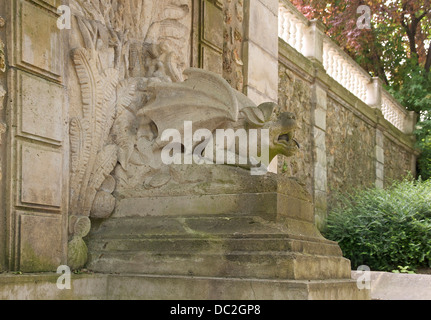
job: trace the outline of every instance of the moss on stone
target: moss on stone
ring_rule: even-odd
[[[75,270],[83,267],[87,261],[88,249],[83,239],[79,237],[75,237],[69,242],[68,247],[68,266],[73,270]]]
[[[55,271],[58,266],[55,262],[36,253],[31,246],[27,244],[23,244],[21,250],[21,266],[20,271],[25,272],[40,272]]]

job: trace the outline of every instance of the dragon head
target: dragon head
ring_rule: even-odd
[[[294,135],[297,128],[296,118],[293,113],[287,112],[277,113],[276,110],[279,106],[272,102],[268,102],[259,105],[258,107],[247,107],[242,109],[241,112],[244,116],[250,127],[257,127],[261,129],[269,129],[269,134],[270,138],[269,145],[269,149],[270,161],[277,155],[281,154],[287,157],[293,156],[300,147],[299,143],[295,140]]]

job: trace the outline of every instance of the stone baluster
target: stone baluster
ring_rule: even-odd
[[[328,70],[328,63],[329,57],[327,49],[326,51],[326,46],[324,46],[323,49],[322,55],[322,59],[323,65],[325,70]]]
[[[337,52],[336,57],[336,81],[340,83],[341,83],[342,75],[342,57]]]
[[[355,79],[354,74],[354,68],[351,64],[350,66],[349,71],[349,90],[354,94]]]
[[[341,83],[347,90],[351,90],[350,89],[348,85],[348,71],[347,73],[348,67],[348,63],[344,60],[342,60],[342,68]]]
[[[328,64],[327,73],[332,77],[333,77],[334,71],[334,50],[330,47],[329,46],[328,55]]]
[[[285,8],[281,7],[280,6],[279,12],[280,10],[280,14],[281,20],[279,24],[279,28],[281,28],[281,32],[279,32],[279,33],[281,37],[286,43],[290,43],[291,39],[291,29],[290,31],[291,25],[291,15]]]
[[[366,101],[367,91],[367,85],[368,79],[363,75],[361,75],[360,82],[361,86],[361,90],[359,98],[363,101]]]
[[[283,40],[285,40],[284,37],[285,29],[286,13],[284,8],[280,6],[279,5],[278,12],[278,33],[279,37],[283,38]]]
[[[288,17],[290,23],[289,34],[289,45],[296,49],[297,33],[296,32],[296,20],[293,15],[289,14]]]
[[[302,48],[303,50],[304,34],[304,30],[303,32],[304,26],[299,20],[297,20],[296,27],[296,49],[298,52],[303,53]]]
[[[278,21],[278,33],[279,37],[286,41],[284,34],[284,27],[285,19],[285,15],[284,11],[282,7],[279,7],[278,14],[279,14]]]

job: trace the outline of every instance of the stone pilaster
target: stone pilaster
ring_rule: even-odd
[[[376,132],[376,143],[375,147],[376,159],[376,184],[375,182],[376,187],[383,188],[384,186],[384,138],[383,132],[379,129],[377,127]]]
[[[68,190],[67,112],[66,108],[63,65],[65,60],[64,51],[66,30],[62,32],[57,26],[58,15],[57,7],[65,2],[58,0],[14,0],[8,1],[6,25],[7,69],[8,78],[7,90],[7,121],[8,131],[6,144],[7,150],[5,203],[6,227],[6,245],[8,269],[26,272],[53,271],[66,261],[66,234]]]
[[[376,175],[375,186],[381,188],[385,187],[384,186],[384,135],[382,131],[377,126],[376,130],[375,151],[375,165]],[[382,109],[382,82],[378,77],[373,77],[367,87],[367,95],[366,103],[372,108],[380,110]]]
[[[245,20],[245,35],[243,51],[244,69],[244,93],[257,104],[270,101],[277,102],[278,98],[278,0],[255,0],[244,2]],[[277,166],[278,160],[275,156],[269,167],[270,172],[277,172]]]
[[[244,90],[248,97],[258,104],[263,102],[272,101],[277,102],[278,92],[278,0],[255,0],[244,2],[245,16],[246,21],[245,26],[244,57]]]
[[[323,228],[327,213],[327,194],[328,190],[327,177],[326,137],[326,124],[327,102],[327,91],[320,82],[315,82],[312,87],[312,119],[313,149],[313,172],[314,170],[313,192],[315,209],[315,222],[319,229]]]
[[[312,117],[312,142],[313,150],[312,154],[313,160],[313,184],[312,188],[313,192],[315,223],[319,229],[323,229],[327,213],[327,197],[328,193],[327,170],[326,129],[327,103],[327,95],[328,89],[319,81],[316,78],[312,88],[312,107],[311,111]],[[317,20],[313,20],[309,22],[308,29],[304,38],[304,55],[312,61],[313,61],[317,70],[322,69],[323,73],[323,38],[325,25]]]
[[[415,130],[418,119],[418,114],[414,111],[409,111],[407,117],[405,121],[404,131],[403,132],[407,134],[413,134],[414,130]]]

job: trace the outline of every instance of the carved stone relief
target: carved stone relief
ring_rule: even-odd
[[[194,132],[203,129],[210,134],[200,141],[193,141],[190,146],[185,147],[182,157],[192,156],[195,150],[207,142],[212,143],[216,140],[213,136],[217,129],[269,129],[269,163],[262,163],[267,166],[276,154],[292,155],[296,150],[298,146],[293,137],[296,126],[295,116],[287,112],[278,114],[278,106],[273,103],[265,103],[258,106],[241,93],[235,90],[220,76],[212,72],[192,68],[185,71],[188,79],[180,83],[154,83],[148,90],[153,98],[142,108],[136,113],[138,128],[134,131],[138,132],[137,136],[132,135],[130,130],[113,130],[122,134],[121,141],[128,143],[127,152],[120,161],[121,166],[117,166],[115,173],[120,190],[138,188],[143,185],[146,189],[157,188],[169,182],[171,173],[167,167],[163,165],[161,154],[162,150],[169,142],[162,140],[162,132],[169,129],[173,129],[185,136],[184,122],[188,121],[192,122]],[[236,161],[239,166],[249,169],[253,167],[251,162],[244,158],[243,165]],[[237,146],[232,155],[239,159],[240,154],[247,153],[239,151],[242,146]],[[255,145],[261,151],[261,140],[252,141],[251,137],[248,142]],[[201,159],[207,163],[215,163],[215,157]],[[217,151],[216,143],[212,148],[216,155]],[[224,151],[229,152],[229,147],[224,145]]]
[[[81,115],[72,118],[70,124],[71,162],[69,238],[68,263],[73,268],[83,267],[87,258],[87,248],[82,238],[89,232],[91,224],[89,217],[100,218],[109,217],[115,206],[115,199],[112,194],[116,186],[116,181],[112,175],[117,162],[123,167],[129,161],[136,142],[137,126],[136,116],[138,111],[150,98],[147,88],[153,83],[182,81],[183,70],[187,67],[189,59],[190,7],[190,0],[164,0],[155,2],[151,0],[71,0],[71,7],[79,32],[83,46],[73,50],[72,58],[81,92]]]

